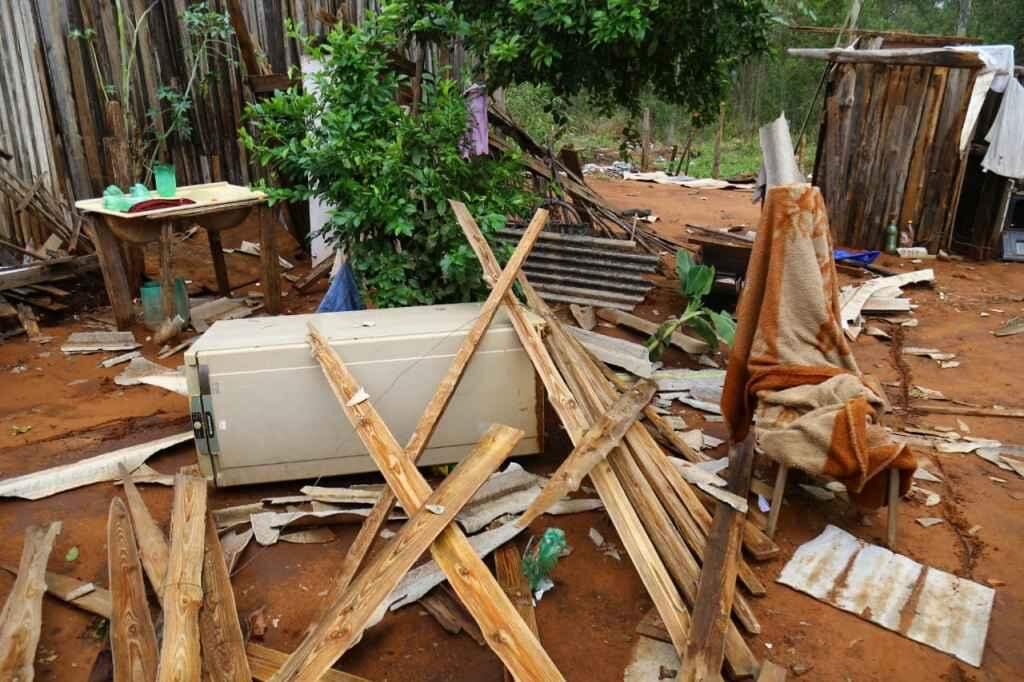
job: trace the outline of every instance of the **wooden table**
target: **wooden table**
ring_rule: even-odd
[[[260,226],[262,285],[265,309],[271,315],[280,313],[280,279],[278,254],[273,240],[274,224],[264,193],[224,182],[179,187],[174,198],[191,198],[195,204],[135,213],[123,213],[103,208],[102,198],[79,201],[75,205],[79,210],[97,215],[98,220],[93,221],[94,238],[105,285],[119,330],[126,330],[133,321],[133,292],[129,286],[121,243],[144,244],[156,241],[161,242],[160,261],[160,278],[164,316],[171,317],[174,313],[174,282],[172,260],[174,223],[197,224],[207,231],[219,294],[229,297],[231,292],[220,232],[239,226],[256,210]]]

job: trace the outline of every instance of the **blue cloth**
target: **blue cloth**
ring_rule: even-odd
[[[356,310],[361,310],[365,308],[361,299],[351,266],[347,261],[330,283],[329,287],[316,312],[320,313],[327,312],[336,312]]]
[[[880,251],[870,250],[849,250],[836,248],[834,251],[834,258],[836,262],[847,261],[855,261],[866,265],[874,262],[880,254]]]

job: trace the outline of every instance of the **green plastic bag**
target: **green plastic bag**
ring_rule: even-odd
[[[561,529],[553,527],[545,530],[540,539],[534,546],[533,538],[525,549],[522,561],[522,568],[524,576],[528,579],[532,592],[536,594],[542,587],[551,585],[549,575],[567,547],[566,535]]]

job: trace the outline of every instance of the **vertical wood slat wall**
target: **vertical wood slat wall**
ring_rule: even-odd
[[[917,244],[927,246],[931,253],[948,247],[963,176],[966,155],[959,151],[960,133],[976,74],[974,69],[890,64],[833,64],[826,89],[825,110],[815,164],[814,181],[822,190],[836,244],[856,248],[882,249],[886,227],[894,217],[901,227],[912,220]]]
[[[102,139],[112,134],[106,123],[106,103],[85,42],[69,37],[70,30],[90,28],[96,32],[95,45],[100,69],[108,83],[120,62],[113,0],[0,0],[0,139],[0,147],[14,155],[7,167],[28,184],[36,183],[68,202],[99,195],[111,178]],[[242,70],[217,63],[208,65],[217,76],[208,90],[193,97],[193,140],[186,144],[172,146],[180,185],[222,180],[246,185],[259,176],[259,169],[252,166],[237,137],[245,104]],[[156,95],[161,84],[183,87],[186,79],[183,50],[188,36],[179,16],[194,0],[120,0],[126,12],[135,17],[156,3],[141,34],[135,64],[134,109],[148,126],[144,113],[159,106]],[[342,8],[350,19],[359,21],[380,6],[378,0],[242,0],[243,15],[276,74],[299,64],[299,47],[287,35],[288,21],[304,27],[310,33],[322,33],[327,29],[318,16],[321,11],[335,16]],[[16,243],[41,245],[51,230],[0,193],[0,236]],[[212,10],[227,12],[225,0],[207,0]],[[161,131],[165,121],[157,118],[152,127]]]

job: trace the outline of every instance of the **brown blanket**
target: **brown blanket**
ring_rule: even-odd
[[[861,375],[841,328],[836,273],[827,216],[819,189],[802,184],[771,188],[767,194],[738,310],[737,334],[730,356],[721,406],[734,441],[743,440],[754,422],[757,449],[777,461],[843,482],[856,502],[866,507],[884,504],[885,478],[875,475],[892,466],[901,471],[901,492],[907,492],[917,459],[906,446],[893,443],[877,420],[888,404],[878,383]]]

